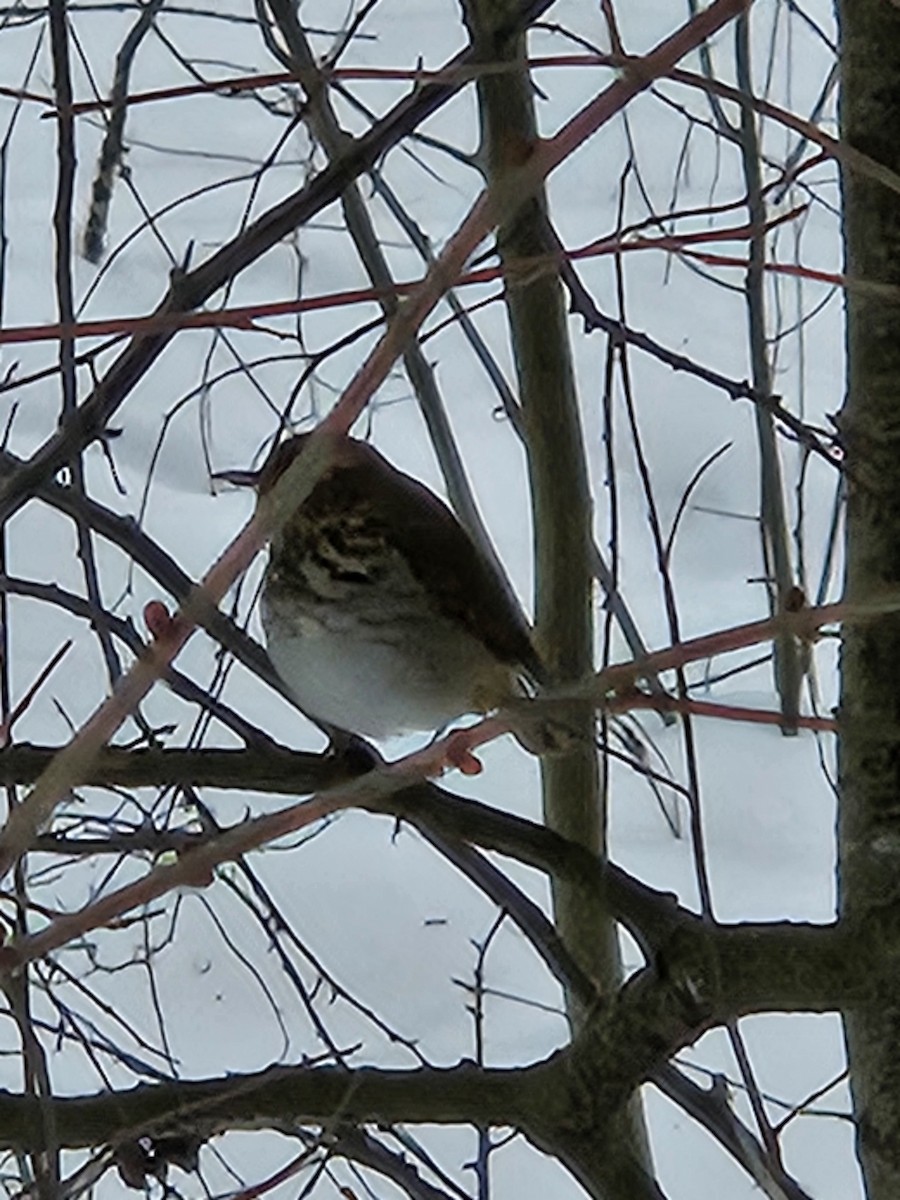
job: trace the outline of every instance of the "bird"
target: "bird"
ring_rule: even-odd
[[[421,483],[398,469],[370,444],[342,434],[326,470],[272,538],[261,594],[261,619],[270,659],[302,711],[329,731],[380,740],[411,732],[440,730],[464,714],[484,714],[531,695],[547,678],[520,607],[504,578],[445,503]],[[300,433],[277,444],[259,471],[221,473],[219,478],[255,486],[260,502],[304,448],[311,435]],[[542,752],[544,740],[532,732],[519,738],[533,752]]]

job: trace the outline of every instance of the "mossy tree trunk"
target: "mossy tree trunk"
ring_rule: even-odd
[[[536,566],[535,631],[539,649],[554,679],[560,683],[584,678],[593,668],[592,504],[563,293],[558,275],[553,269],[534,271],[528,263],[552,260],[555,249],[546,221],[546,196],[543,189],[499,224],[497,241],[506,276],[506,302],[520,398],[532,496]],[[478,81],[482,136],[481,158],[489,183],[502,194],[505,170],[515,170],[531,152],[538,136],[532,84],[526,61],[526,41],[514,18],[518,6],[508,0],[464,0],[464,11],[472,41],[484,61],[508,64],[509,70],[484,73]],[[606,820],[595,745],[594,713],[589,705],[566,720],[580,729],[578,743],[569,753],[542,760],[543,808],[548,827],[605,858]],[[608,997],[620,986],[622,975],[616,928],[589,891],[559,878],[552,883],[555,923],[561,938],[586,976]],[[598,1154],[589,1170],[595,1184],[609,1197],[651,1194],[649,1146],[637,1095],[611,1128],[595,1131]],[[566,1000],[573,1032],[576,1038],[590,1017],[573,994]]]
[[[900,849],[900,617],[890,616],[848,628],[844,641],[841,756],[840,901],[843,912],[864,920],[877,918],[896,933],[885,946],[870,1002],[847,1013],[845,1025],[860,1158],[870,1200],[892,1200],[900,1194]],[[843,418],[848,470],[847,585],[849,598],[863,601],[900,586],[900,304],[885,289],[900,287],[900,195],[883,184],[846,169],[844,177],[848,333],[848,396]],[[842,35],[842,138],[897,173],[900,169],[900,9],[879,0],[844,0],[839,6]]]

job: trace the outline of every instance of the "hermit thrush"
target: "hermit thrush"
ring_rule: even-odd
[[[332,463],[273,540],[261,598],[261,614],[270,657],[302,709],[321,724],[354,734],[382,738],[409,731],[438,729],[464,713],[484,713],[527,693],[544,675],[519,606],[486,557],[445,504],[420,483],[399,471],[371,446],[347,437],[339,441]],[[231,482],[254,484],[262,498],[303,448],[309,435],[297,435],[278,445],[259,472],[225,472]]]

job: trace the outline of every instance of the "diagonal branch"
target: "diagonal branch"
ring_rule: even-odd
[[[153,315],[163,317],[184,313],[198,307],[297,227],[340,198],[344,188],[456,94],[469,78],[459,69],[476,61],[471,47],[444,66],[449,75],[415,89],[306,186],[279,202],[194,270],[174,274],[169,288]],[[0,521],[19,509],[30,497],[36,487],[67,462],[75,450],[104,435],[111,417],[175,335],[175,327],[133,338],[84,402],[15,475],[0,484]],[[516,28],[524,28],[548,8],[552,0],[524,0],[514,22]]]
[[[407,343],[453,282],[484,235],[538,191],[547,175],[588,138],[675,63],[746,7],[746,0],[718,0],[662,42],[644,58],[630,61],[624,74],[570,119],[555,136],[537,144],[523,163],[510,167],[479,197],[418,288],[390,322],[384,334],[335,407],[311,437],[305,449],[267,495],[267,501],[205,577],[174,620],[156,620],[160,630],[131,671],[118,682],[113,698],[101,705],[10,816],[0,836],[0,878],[7,873],[71,787],[78,785],[96,754],[148,691],[189,639],[202,615],[211,612],[268,538],[277,532],[328,466],[337,437],[348,430]],[[21,487],[35,485],[87,437],[103,435],[107,398],[118,403],[107,378],[94,394],[19,472],[0,486],[0,521],[24,500]],[[227,246],[196,271],[173,284],[174,300],[190,299],[208,283],[212,263],[231,262]],[[260,237],[261,221],[267,238],[286,219],[282,204],[246,231]],[[120,358],[119,363],[146,343],[159,353],[167,340],[161,334],[140,339]],[[237,272],[256,256],[237,255]],[[136,380],[134,361],[125,372],[131,386]]]

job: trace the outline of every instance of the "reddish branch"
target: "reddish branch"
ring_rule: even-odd
[[[422,286],[421,281],[401,281],[393,284],[388,295],[383,289],[369,287],[300,298],[194,313],[171,312],[131,318],[111,318],[75,323],[7,327],[0,330],[0,344],[132,334],[143,335],[186,328],[224,327],[253,330],[257,319],[344,307],[412,295]],[[460,272],[453,284],[455,288],[492,282],[513,272],[532,278],[541,269],[555,272],[563,262],[643,250],[661,250],[667,253],[689,253],[688,247],[710,242],[741,241],[758,236],[760,231],[751,225],[745,225],[683,234],[669,234],[656,237],[626,235],[599,239],[585,246],[569,250],[561,248],[558,254],[506,260],[505,265]],[[841,283],[844,277],[780,264],[767,264],[768,270],[806,274],[811,278]],[[794,219],[805,211],[805,205],[775,217],[764,226],[763,234]],[[692,256],[707,262],[746,267],[746,260],[693,252]]]
[[[170,623],[161,622],[161,633],[150,642],[145,653],[72,741],[59,753],[23,802],[12,811],[0,836],[0,878],[6,874],[31,843],[39,828],[50,819],[57,804],[84,778],[92,760],[159,678],[193,632],[200,614],[216,606],[268,538],[282,525],[290,511],[304,499],[329,463],[334,440],[349,429],[386,376],[405,345],[457,278],[481,240],[540,187],[547,175],[650,84],[747,7],[747,0],[716,0],[644,58],[630,60],[619,77],[571,119],[553,138],[537,142],[522,163],[513,167],[479,197],[458,230],[415,291],[408,298],[332,412],[312,435],[305,451],[270,492],[267,501],[210,571]],[[97,420],[103,410],[85,412],[86,404],[75,416],[74,425]],[[31,462],[32,472],[41,466],[40,451]]]
[[[169,290],[156,309],[157,315],[186,312],[200,306],[285,237],[341,196],[344,187],[456,94],[459,83],[423,85],[392,108],[367,134],[347,145],[339,160],[324,169],[310,182],[272,207],[193,270],[174,273]],[[167,346],[174,329],[135,337],[116,359],[81,405],[14,475],[0,482],[0,522],[15,513],[56,470],[70,462],[90,441],[104,436],[111,417]],[[522,29],[541,16],[552,0],[520,0],[520,8],[510,16],[511,29]],[[476,60],[471,47],[456,56],[448,66],[457,67]]]
[[[344,808],[359,806],[377,810],[384,798],[420,782],[455,756],[464,770],[475,761],[472,749],[510,731],[513,724],[501,715],[487,719],[461,734],[454,733],[427,749],[390,764],[379,764],[362,777],[329,790],[304,802],[250,820],[183,853],[176,862],[155,867],[143,878],[115,891],[78,912],[57,917],[44,930],[0,950],[0,971],[14,971],[91,930],[116,922],[129,910],[159,898],[176,887],[209,885],[217,867],[275,839],[283,837]],[[659,707],[659,699],[634,692],[633,683],[647,671],[668,669],[773,639],[780,632],[810,640],[822,625],[852,618],[859,620],[900,609],[900,597],[865,606],[835,604],[792,612],[693,639],[646,656],[644,660],[616,664],[600,671],[578,694],[599,698],[598,706],[617,713],[631,707]],[[161,605],[150,618],[159,628],[159,640],[180,639],[184,632],[180,621],[167,618]],[[805,728],[828,728],[818,717],[801,720]],[[52,773],[71,746],[56,757],[44,775]],[[748,709],[748,720],[764,720],[766,715]],[[672,707],[682,712],[681,702],[673,699]],[[703,706],[698,702],[689,702],[696,712]],[[714,715],[731,715],[727,709]]]

